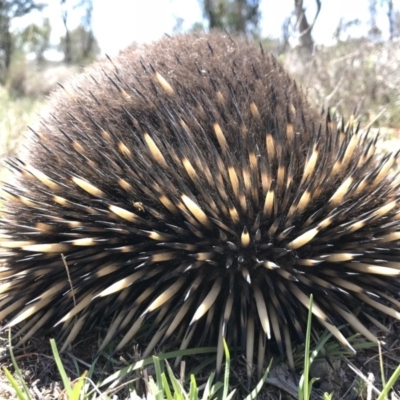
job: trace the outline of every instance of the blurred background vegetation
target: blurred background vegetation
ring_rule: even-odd
[[[360,110],[362,123],[366,125],[372,122],[375,128],[379,127],[390,139],[397,138],[400,131],[400,0],[348,0],[367,10],[367,20],[349,19],[344,8],[343,15],[335,30],[331,32],[332,39],[329,44],[321,44],[314,27],[320,17],[320,12],[328,3],[337,0],[287,0],[286,16],[281,22],[281,31],[279,35],[263,37],[260,27],[263,21],[262,4],[264,12],[274,13],[278,0],[197,0],[203,15],[188,28],[184,28],[184,19],[177,14],[172,32],[205,31],[216,28],[260,42],[265,51],[273,52],[291,72],[308,93],[310,100],[322,108],[332,107],[347,117],[355,110]],[[46,97],[57,85],[100,56],[102,52],[93,27],[93,15],[100,0],[50,0],[46,2],[38,0],[0,0],[0,159],[15,154],[22,134],[30,123],[37,118],[37,114],[46,103]],[[46,9],[58,2],[59,14],[49,18]],[[349,33],[354,26],[362,26],[361,33],[354,37]],[[140,0],[132,0],[140,19]],[[54,28],[64,33],[54,40]],[[120,2],[118,11],[121,16],[126,12]],[[172,6],[176,0],[164,0],[167,7]],[[150,31],[154,22],[151,17],[147,24]],[[110,27],[108,34],[112,36],[113,32]],[[110,7],[118,7],[108,1]],[[103,22],[107,29],[107,19]]]

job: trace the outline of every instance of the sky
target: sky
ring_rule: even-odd
[[[203,18],[199,0],[93,0],[93,29],[103,54],[113,55],[133,42],[143,43],[156,40],[165,34],[171,34],[179,18],[183,19],[182,30],[185,31],[191,28],[194,23],[201,22]],[[332,43],[332,36],[341,18],[349,21],[359,18],[363,24],[348,31],[350,36],[360,36],[368,31],[369,12],[368,8],[369,0],[322,0],[322,7],[313,31],[313,37],[317,43],[328,44]],[[282,22],[290,15],[293,9],[294,0],[261,0],[260,10],[261,14],[260,28],[263,37],[280,37]],[[31,22],[40,23],[40,19],[44,16],[49,17],[52,24],[52,40],[55,44],[65,32],[61,19],[60,0],[47,0],[48,5],[42,13],[32,15],[15,23],[16,28]],[[316,11],[315,0],[303,0],[309,22],[313,20]],[[387,27],[386,10],[380,8],[377,23],[387,37]],[[70,29],[79,23],[80,15],[76,12],[71,12]],[[400,9],[400,0],[394,0],[394,9]]]

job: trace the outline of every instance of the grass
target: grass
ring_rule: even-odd
[[[54,360],[63,386],[62,397],[69,400],[96,399],[100,398],[105,400],[112,399],[119,395],[122,388],[128,386],[129,399],[182,400],[229,400],[239,398],[236,389],[231,389],[235,382],[232,376],[232,362],[228,347],[224,341],[225,359],[225,366],[222,380],[217,380],[215,372],[210,372],[204,384],[199,385],[197,376],[192,372],[188,377],[178,379],[168,361],[180,357],[197,354],[215,353],[216,348],[194,349],[166,353],[150,357],[127,366],[110,375],[105,379],[95,382],[94,372],[97,359],[93,362],[89,369],[79,374],[78,378],[71,381],[61,358],[55,341],[51,338],[50,343]],[[317,397],[311,392],[317,377],[310,378],[310,368],[317,356],[326,345],[331,336],[329,333],[324,333],[318,342],[312,345],[311,337],[312,327],[312,304],[313,300],[311,295],[306,335],[305,348],[303,356],[303,368],[298,387],[298,400],[309,400]],[[366,400],[381,400],[398,399],[392,390],[394,385],[400,379],[400,364],[387,381],[384,373],[382,352],[379,351],[381,371],[382,390],[378,389],[372,385],[371,381],[358,370],[353,367],[356,374],[360,376],[366,390],[367,396],[362,398]],[[6,377],[13,388],[18,400],[34,400],[14,355],[11,343],[11,331],[9,331],[9,349],[14,371],[14,377],[7,368],[3,368]],[[248,400],[257,399],[264,387],[270,373],[273,361],[272,358],[260,381],[241,399]],[[147,371],[148,366],[152,371],[151,375],[144,373],[145,393],[139,393],[131,383],[133,371]],[[322,393],[321,400],[333,400],[333,393]]]
[[[26,130],[28,125],[36,118],[44,102],[43,100],[35,98],[23,97],[12,97],[4,88],[0,86],[0,145],[1,156],[9,156],[16,153],[17,145]]]
[[[37,117],[38,112],[42,109],[44,102],[43,100],[25,97],[23,98],[13,98],[4,88],[0,86],[0,164],[3,164],[6,158],[17,154],[23,141],[23,135],[27,128]],[[3,165],[0,165],[0,180],[6,180],[8,174]]]
[[[145,398],[153,398],[157,400],[171,400],[175,399],[190,400],[209,400],[214,399],[229,400],[234,398],[236,389],[230,390],[231,357],[227,346],[224,342],[225,354],[225,367],[222,381],[215,381],[215,373],[211,372],[205,384],[200,389],[194,374],[190,374],[188,382],[183,382],[177,379],[174,372],[168,363],[168,359],[172,359],[190,354],[194,354],[205,351],[202,349],[196,349],[167,353],[153,356],[135,363],[111,375],[103,381],[93,383],[94,362],[89,371],[85,371],[72,383],[69,378],[58,351],[55,341],[51,338],[50,343],[55,363],[63,385],[63,391],[67,399],[71,400],[88,399],[93,399],[99,396],[104,399],[110,399],[116,387],[121,388],[121,382],[136,370],[142,370],[151,364],[154,369],[154,374],[146,377],[146,397],[140,397],[134,388],[130,389],[130,398],[140,399]],[[19,400],[29,400],[33,399],[27,384],[25,383],[23,375],[13,353],[11,342],[11,333],[9,333],[9,342],[10,354],[16,378],[10,372],[7,368],[3,368],[5,375],[14,389]],[[261,379],[244,400],[256,399],[268,376],[272,363],[272,359]]]

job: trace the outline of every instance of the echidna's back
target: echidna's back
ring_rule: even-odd
[[[65,88],[68,94],[60,90],[53,98],[53,106],[45,127],[40,127],[35,131],[43,136],[43,140],[50,137],[45,150],[40,143],[31,153],[33,165],[48,172],[50,177],[57,169],[76,171],[80,176],[86,166],[85,158],[74,150],[67,151],[74,139],[87,146],[85,154],[90,161],[108,165],[106,154],[114,161],[116,146],[123,144],[135,152],[143,153],[144,134],[149,132],[161,151],[170,169],[182,168],[181,158],[195,146],[200,155],[209,157],[213,147],[220,151],[222,146],[214,129],[217,123],[222,130],[233,162],[238,162],[234,155],[249,143],[253,146],[252,151],[265,145],[265,133],[270,132],[278,138],[284,154],[293,151],[294,135],[300,135],[295,151],[301,153],[300,162],[304,161],[312,135],[321,126],[317,114],[311,112],[303,94],[275,59],[262,53],[259,48],[241,41],[235,41],[219,34],[166,38],[155,44],[126,50],[112,63],[108,60],[96,65]],[[133,159],[136,167],[146,163],[155,163],[144,156]],[[116,176],[105,174],[105,178],[112,189],[117,187]],[[88,178],[98,179],[98,172],[88,165],[86,173]],[[202,159],[197,167],[201,167],[205,162],[211,170],[220,167],[209,163],[209,159]],[[111,136],[104,138],[104,129]]]

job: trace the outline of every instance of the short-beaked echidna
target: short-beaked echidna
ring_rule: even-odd
[[[399,181],[387,175],[398,154],[376,156],[375,141],[352,124],[337,123],[328,115],[322,116],[310,107],[302,91],[274,58],[244,41],[217,34],[167,37],[154,44],[128,49],[113,60],[100,61],[51,98],[50,111],[32,131],[27,158],[9,160],[16,182],[2,185],[5,206],[1,221],[3,256],[1,279],[0,321],[8,318],[8,327],[20,326],[22,340],[55,327],[61,333],[65,348],[80,331],[111,320],[102,348],[118,335],[125,334],[116,349],[121,349],[147,321],[150,337],[145,356],[161,345],[184,348],[202,345],[218,345],[218,363],[222,358],[224,337],[230,346],[238,345],[250,364],[256,359],[261,370],[267,342],[271,339],[293,366],[291,339],[304,336],[310,295],[314,296],[313,315],[342,343],[351,347],[337,327],[345,323],[372,341],[378,340],[360,321],[368,319],[381,328],[385,328],[373,317],[379,312],[400,319],[399,302],[395,299],[400,289],[400,240]]]

